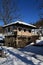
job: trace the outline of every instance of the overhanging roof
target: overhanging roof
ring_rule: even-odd
[[[14,24],[18,24],[16,23],[28,26],[35,28],[37,27],[35,26],[30,24],[20,21],[15,21],[17,22],[13,22],[9,24],[2,26],[4,27],[9,26]]]

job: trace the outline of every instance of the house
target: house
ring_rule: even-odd
[[[18,47],[23,47],[27,45],[28,44],[30,43],[27,43],[32,41],[30,41],[32,36],[37,36],[37,34],[33,34],[32,31],[32,29],[36,29],[36,26],[23,22],[19,21],[15,21],[17,22],[13,22],[9,24],[3,26],[5,38],[5,45],[9,46]]]

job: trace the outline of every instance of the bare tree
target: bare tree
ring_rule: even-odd
[[[15,20],[16,18],[17,20],[20,16],[18,8],[18,7],[17,3],[18,4],[17,0],[0,0],[0,20],[1,20],[5,23],[3,24],[7,24]]]

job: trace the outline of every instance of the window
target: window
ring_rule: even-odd
[[[17,27],[13,25],[13,31],[15,29],[16,31]]]
[[[26,32],[26,29],[24,29],[24,32]]]
[[[30,28],[28,31],[31,32]]]
[[[0,40],[0,43],[4,43],[4,40]]]
[[[5,28],[5,32],[7,32],[7,28]]]
[[[10,32],[10,27],[8,27],[8,32]]]
[[[31,38],[28,38],[28,40],[31,40]]]
[[[20,32],[21,30],[21,28],[17,28],[19,29]]]
[[[14,29],[15,26],[13,24],[12,28]]]

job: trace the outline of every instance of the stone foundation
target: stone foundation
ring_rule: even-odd
[[[5,44],[3,45],[16,48],[20,47],[24,47],[32,42],[35,42],[36,39],[38,39],[38,36],[28,37],[22,37],[16,36],[18,37],[11,36],[13,37],[10,36],[8,37],[6,37],[5,40]]]

